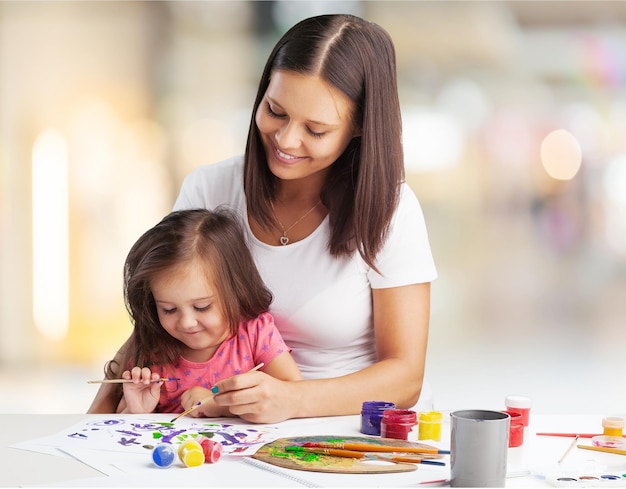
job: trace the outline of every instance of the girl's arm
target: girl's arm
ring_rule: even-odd
[[[289,352],[286,351],[276,356],[274,359],[262,368],[260,370],[266,374],[280,380],[291,381],[302,380],[302,375],[295,361]]]
[[[410,408],[416,403],[420,395],[424,374],[430,312],[430,282],[399,287],[372,290],[377,362],[362,370],[345,376],[318,380],[286,381],[266,375],[244,374],[219,382],[220,393],[214,398],[217,404],[228,407],[230,412],[251,422],[270,423],[292,418],[359,414],[363,401],[377,399],[394,402],[398,408]]]

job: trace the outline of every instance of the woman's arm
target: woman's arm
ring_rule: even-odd
[[[89,414],[98,414],[113,413],[117,412],[119,403],[121,399],[121,389],[118,389],[119,386],[115,384],[101,384],[92,403],[87,412]]]
[[[250,422],[271,423],[291,418],[358,414],[364,400],[376,399],[394,402],[399,408],[409,408],[416,403],[420,395],[424,373],[430,314],[430,282],[399,287],[373,290],[373,309],[377,356],[377,363],[357,372],[336,378],[285,382],[269,376],[243,374],[218,383],[220,392],[214,399],[217,404],[229,407],[230,412]]]

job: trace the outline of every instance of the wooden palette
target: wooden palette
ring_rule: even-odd
[[[284,468],[307,471],[335,473],[382,473],[405,472],[417,470],[417,464],[359,459],[340,457],[323,454],[290,452],[285,451],[284,447],[292,445],[302,445],[307,442],[326,442],[361,443],[378,444],[386,446],[414,447],[423,448],[437,448],[430,445],[389,438],[327,435],[283,438],[278,439],[261,447],[252,457],[261,461]],[[426,459],[443,458],[439,454],[422,454],[421,458]]]

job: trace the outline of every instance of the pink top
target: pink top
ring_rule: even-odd
[[[248,371],[261,362],[268,364],[277,356],[285,351],[290,352],[277,329],[271,313],[263,313],[255,319],[241,322],[239,326],[238,335],[227,338],[218,348],[215,354],[207,362],[191,362],[182,357],[176,365],[163,367],[158,366],[151,369],[163,377],[176,377],[182,379],[177,381],[164,382],[161,388],[161,396],[155,412],[170,413],[177,413],[182,412],[181,399],[182,394],[191,387],[200,386],[210,389],[214,384],[223,379]]]

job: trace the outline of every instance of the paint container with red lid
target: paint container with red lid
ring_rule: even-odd
[[[408,440],[409,434],[417,424],[417,414],[415,411],[403,409],[389,409],[384,411],[381,423],[381,436],[384,437],[404,440]]]
[[[505,401],[506,411],[520,413],[522,416],[523,427],[527,427],[529,424],[529,419],[531,404],[531,399],[527,397],[523,396],[515,395],[506,396]]]
[[[520,447],[523,443],[524,427],[523,420],[523,416],[520,412],[508,411],[502,411],[506,413],[510,416],[509,439],[508,447]]]
[[[201,436],[196,439],[202,448],[205,458],[205,462],[210,463],[216,463],[221,457],[223,450],[223,446],[218,442],[209,439],[204,436]]]

